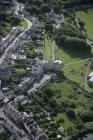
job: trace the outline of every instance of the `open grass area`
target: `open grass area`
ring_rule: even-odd
[[[56,117],[54,117],[54,119],[56,122],[60,122],[60,128],[62,128],[66,129],[74,125],[73,122],[71,122],[68,118],[65,113],[58,113]],[[62,123],[59,121],[61,120],[63,119],[65,121]]]
[[[85,81],[85,77],[88,76],[89,72],[90,74],[90,69],[88,67],[89,62],[89,58],[92,58],[93,54],[92,56],[93,52],[93,46],[91,49],[91,53],[87,53],[80,51],[82,52],[78,51],[80,52],[70,50],[66,51],[65,51],[61,48],[56,45],[55,47],[56,49],[55,56],[56,54],[56,59],[61,59],[59,60],[63,61],[64,66],[63,70],[65,75],[72,80],[76,82],[82,87],[90,92],[93,92],[93,89],[88,86]]]
[[[48,34],[45,35],[45,40],[44,53],[44,58],[47,60],[51,60],[52,56],[51,47],[52,47],[52,43],[50,37],[49,38]]]
[[[80,58],[75,59],[75,58],[70,55],[62,49],[61,48],[57,48],[56,53],[56,59],[58,59],[62,60],[64,64],[68,63],[73,62],[76,60],[80,60]]]
[[[61,48],[57,47],[56,52],[55,56],[56,54],[56,59],[58,59],[62,60],[64,64],[70,63],[81,60],[89,58],[93,57],[92,56],[92,50],[91,53],[87,53],[80,51],[82,52],[78,51],[73,51],[71,50],[65,51]]]
[[[26,21],[27,20],[23,20],[20,22],[20,26],[21,26],[25,29],[27,29],[28,25]]]
[[[63,106],[64,102],[67,107],[67,103],[69,105],[73,104],[74,106],[74,108],[73,108],[76,114],[83,112],[81,111],[84,110],[88,109],[88,106],[87,105],[90,101],[91,100],[84,95],[85,91],[78,87],[77,88],[75,84],[72,84],[68,82],[64,79],[61,81],[56,81],[49,84],[49,87],[53,89],[51,90],[54,90],[55,91],[53,95],[53,99],[55,99],[59,105],[60,104],[62,106]],[[74,121],[68,118],[65,112],[63,112],[59,111],[61,112],[57,113],[57,116],[54,116],[54,120],[60,124],[60,127],[64,128],[66,131],[70,126],[71,128],[74,124]],[[62,123],[61,120],[64,120]],[[65,111],[66,111],[66,109],[65,107]]]
[[[74,103],[75,101],[75,103],[79,101],[82,101],[82,99],[86,99],[86,97],[82,94],[78,94],[77,92],[78,90],[83,91],[80,89],[74,89],[74,86],[73,86],[68,82],[64,80],[65,81],[59,82],[55,82],[50,84],[50,86],[52,89],[58,91],[54,94],[53,98],[56,99],[57,102],[60,103],[63,101],[65,101],[69,102],[70,101]]]
[[[85,80],[86,74],[89,74],[90,70],[88,67],[89,61],[90,60],[82,60],[84,61],[79,61],[75,63],[69,64],[64,66],[64,72],[67,77],[76,82],[83,87],[85,86]]]
[[[85,28],[87,32],[88,37],[89,39],[93,39],[93,17],[92,19],[93,15],[93,9],[89,9],[86,11],[80,11],[76,12],[77,17],[82,21],[85,23]]]
[[[80,60],[82,61],[78,61],[75,63],[69,64],[64,66],[64,70],[63,70],[65,75],[70,79],[73,81],[77,82],[79,85],[90,92],[93,92],[93,89],[88,86],[86,82],[86,78],[89,74],[90,73],[90,69],[88,65],[89,65],[90,61],[91,60]]]

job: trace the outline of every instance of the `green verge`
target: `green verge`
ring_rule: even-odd
[[[52,43],[50,38],[48,34],[45,35],[45,39],[44,52],[44,58],[47,60],[51,60],[52,54],[51,49]]]

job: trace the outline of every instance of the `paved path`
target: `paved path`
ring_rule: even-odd
[[[87,85],[87,77],[89,73],[88,72],[89,67],[90,63],[89,61],[89,63],[86,70],[85,79],[85,84],[83,85]]]
[[[88,58],[76,61],[69,63],[68,63],[63,66],[66,66],[79,63],[84,61],[92,59],[92,57],[91,57],[89,58]]]

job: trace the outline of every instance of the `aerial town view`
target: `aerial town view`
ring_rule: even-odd
[[[0,140],[93,140],[93,0],[0,0]]]

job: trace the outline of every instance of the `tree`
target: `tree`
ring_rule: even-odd
[[[88,122],[93,121],[93,112],[89,110],[85,111],[84,111],[80,113],[80,117],[84,122]]]
[[[73,109],[68,108],[66,111],[67,116],[71,119],[76,119],[76,115]]]
[[[48,97],[52,97],[53,95],[53,90],[51,88],[47,87],[44,89],[44,94],[48,96]]]
[[[45,3],[41,5],[41,11],[45,13],[49,12],[50,10],[50,8],[48,4]]]
[[[51,23],[46,23],[45,26],[45,30],[51,32],[53,31],[53,24]]]
[[[34,0],[33,3],[35,5],[39,6],[40,7],[43,2],[42,0]]]
[[[81,28],[84,28],[85,24],[83,21],[79,21],[79,26],[80,24]]]
[[[89,52],[90,54],[91,50],[91,47],[88,45],[87,45],[86,41],[77,37],[73,37],[62,35],[64,36],[60,35],[62,36],[59,36],[59,39],[57,38],[58,39],[57,42],[59,45],[63,47],[63,49],[68,50],[73,50],[78,51],[76,50],[81,51]]]
[[[57,103],[55,99],[54,101],[53,98],[50,102],[50,106],[55,109],[57,107]]]

